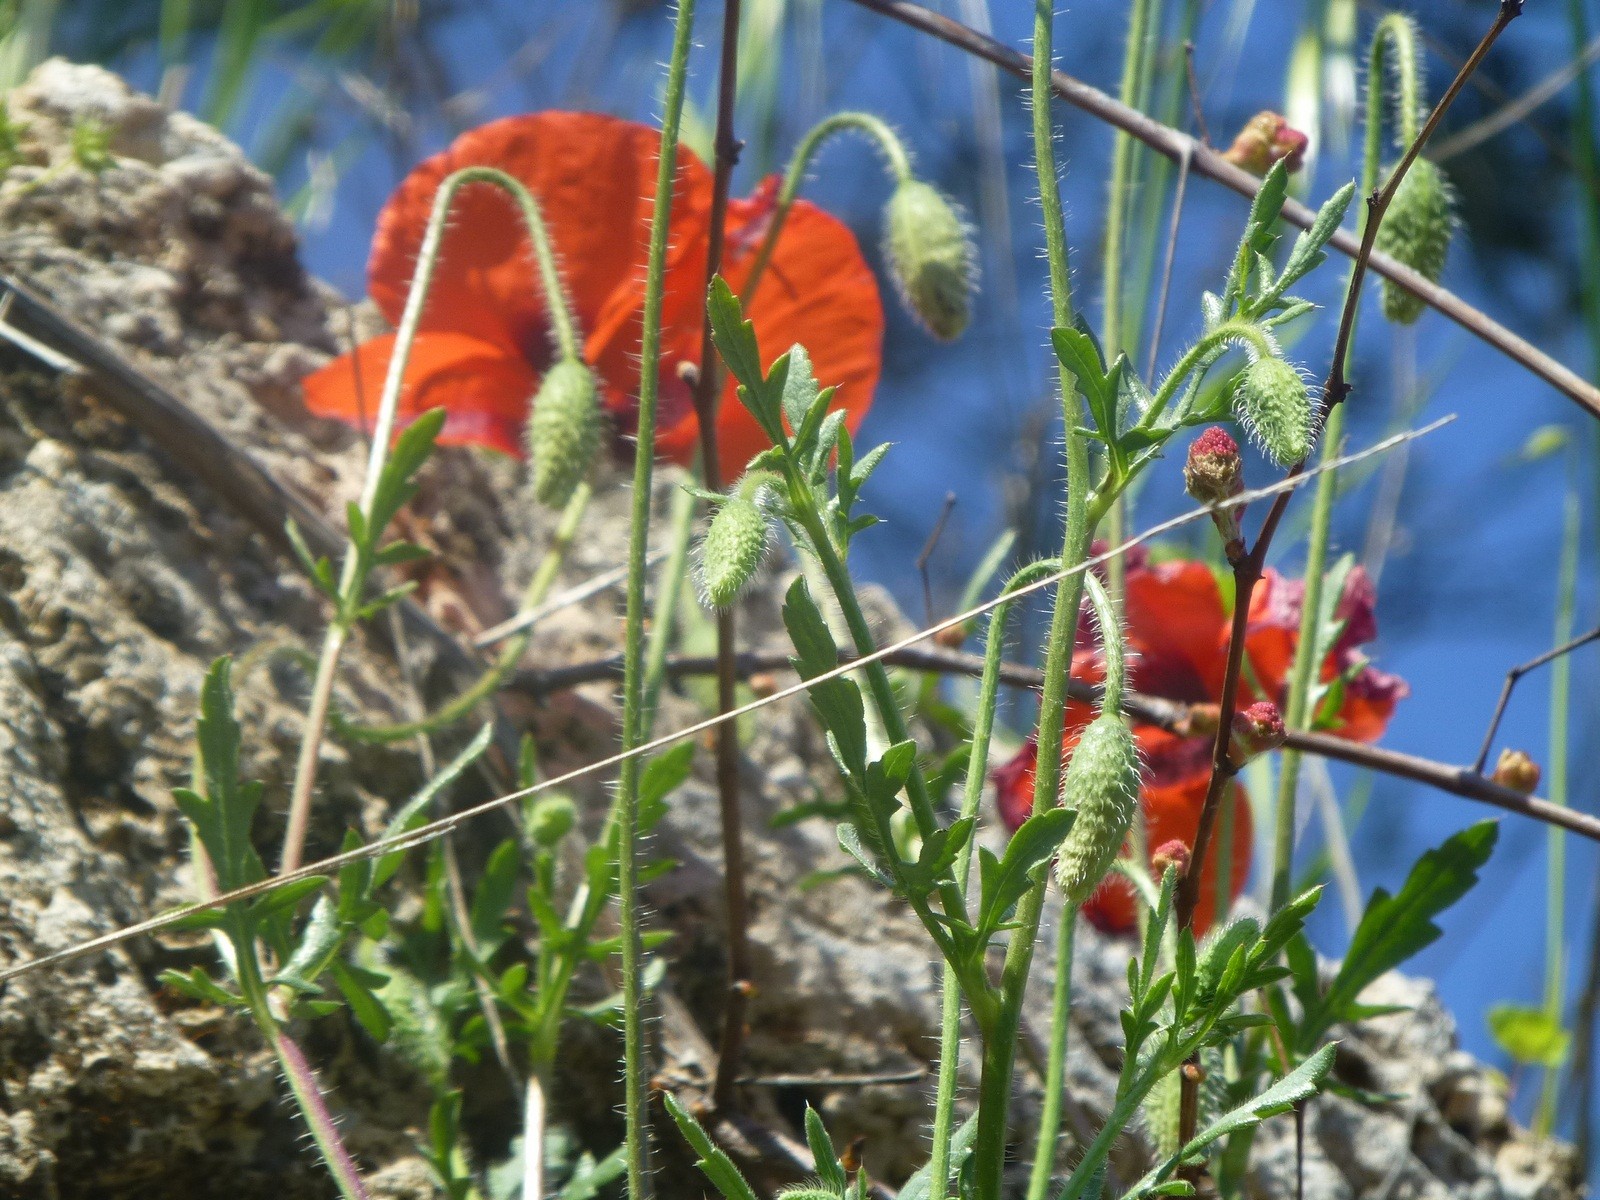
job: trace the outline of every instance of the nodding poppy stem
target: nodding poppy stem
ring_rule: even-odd
[[[1064,1096],[1066,1059],[1070,1032],[1071,972],[1074,953],[1074,933],[1079,907],[1070,903],[1064,905],[1058,917],[1055,970],[1057,975],[1053,981],[1050,1038],[1035,1149],[1026,1200],[1045,1200],[1055,1164],[1056,1146],[1060,1131]]]
[[[1391,12],[1376,25],[1371,44],[1367,87],[1361,194],[1370,195],[1377,186],[1381,165],[1386,73],[1393,82],[1395,143],[1404,150],[1417,139],[1422,112],[1421,69],[1416,49],[1416,28],[1409,16]],[[1338,472],[1328,470],[1319,478],[1314,494],[1304,573],[1301,619],[1283,715],[1286,729],[1298,731],[1311,727],[1310,694],[1319,679],[1321,658],[1317,654],[1333,506],[1338,494]],[[1298,788],[1303,756],[1291,746],[1282,753],[1276,804],[1270,903],[1272,912],[1289,902]],[[1324,463],[1338,456],[1343,423],[1343,407],[1338,405],[1327,414],[1321,437]]]
[[[856,132],[866,134],[882,152],[894,183],[898,185],[914,178],[910,157],[899,137],[887,123],[870,113],[851,111],[830,116],[812,128],[802,139],[791,156],[781,184],[773,214],[740,298],[742,305],[748,306],[769,263],[778,239],[814,157],[828,139],[842,132]]]
[[[395,432],[406,368],[421,322],[454,199],[463,187],[480,182],[502,188],[514,199],[525,220],[539,266],[542,287],[562,357],[577,358],[579,342],[576,325],[571,316],[540,207],[526,187],[500,169],[473,166],[450,174],[440,185],[419,252],[418,262],[397,332],[378,407],[359,507],[363,517],[370,518]],[[326,635],[318,664],[292,786],[280,871],[292,871],[301,864],[309,826],[310,808],[339,658],[353,627],[358,604],[351,602],[364,587],[354,543],[346,548],[339,587],[340,604]]]
[[[954,1131],[954,1104],[959,1072],[961,987],[956,969],[947,961],[943,968],[941,1039],[932,1149],[929,1171],[929,1200],[947,1200],[952,1139]],[[994,609],[989,622],[979,697],[974,720],[960,819],[976,818],[982,795],[1004,664],[1005,633],[1015,601],[1003,600]],[[1003,596],[1059,569],[1059,560],[1049,559],[1027,565],[1016,572],[1001,591]],[[955,865],[955,877],[964,892],[967,885],[974,842],[970,837],[962,846]]]
[[[641,373],[629,543],[624,648],[622,751],[628,755],[619,766],[615,812],[619,832],[617,877],[622,968],[622,1007],[628,1200],[646,1200],[650,1193],[645,1048],[643,1042],[643,972],[638,889],[639,793],[641,762],[631,751],[643,743],[643,674],[645,643],[645,597],[660,366],[662,310],[674,180],[694,12],[694,0],[679,0],[664,97],[662,129],[649,237],[641,337]]]
[[[1006,1154],[1010,1095],[1022,1005],[1044,903],[1048,879],[1040,879],[1019,902],[1002,969],[997,1019],[986,1033],[981,1075],[978,1125],[974,1146],[974,1191],[979,1200],[997,1200],[1001,1196]],[[1031,78],[1032,130],[1046,240],[1054,326],[1070,329],[1073,320],[1068,254],[1055,160],[1051,105],[1053,0],[1036,0],[1033,68]],[[1041,695],[1034,808],[1056,804],[1061,787],[1066,692],[1082,591],[1082,572],[1073,572],[1058,585],[1046,655],[1045,678]],[[1075,377],[1062,365],[1059,373],[1066,461],[1066,516],[1061,559],[1064,568],[1085,559],[1092,535],[1087,502],[1091,484],[1088,448],[1080,431],[1084,415]]]

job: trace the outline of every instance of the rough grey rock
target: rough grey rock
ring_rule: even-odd
[[[324,613],[297,573],[225,505],[86,388],[0,349],[0,962],[15,962],[109,930],[191,897],[185,833],[169,791],[188,779],[197,684],[214,655],[241,654],[238,686],[252,772],[272,797],[257,831],[264,846],[275,845],[301,722],[305,675],[272,647],[315,645]],[[328,514],[358,494],[364,452],[350,431],[309,420],[298,403],[298,379],[374,320],[305,275],[270,185],[220,134],[135,94],[106,72],[52,61],[9,98],[25,159],[0,178],[0,269],[24,275]],[[15,981],[0,999],[0,1194],[20,1197],[161,1196],[292,1199],[331,1195],[281,1098],[271,1061],[247,1026],[161,992],[158,971],[210,961],[205,941],[179,936],[146,939],[82,965]],[[835,791],[832,764],[804,705],[790,701],[749,724],[744,773],[756,970],[747,1070],[755,1077],[930,1072],[936,1051],[938,973],[918,924],[902,906],[854,876],[802,888],[806,876],[845,864],[826,821],[770,827],[781,810]],[[1307,1196],[1467,1196],[1555,1200],[1574,1194],[1559,1151],[1532,1147],[1510,1126],[1496,1077],[1454,1049],[1453,1026],[1425,984],[1394,978],[1379,985],[1417,1010],[1349,1034],[1340,1068],[1354,1083],[1407,1095],[1389,1110],[1318,1100],[1308,1118]],[[465,632],[507,616],[550,531],[529,524],[514,463],[455,450],[439,455],[408,518],[407,535],[436,547],[445,566],[421,577],[420,596],[437,618]],[[708,763],[674,797],[656,849],[682,864],[650,890],[656,921],[673,931],[671,985],[708,1033],[721,1010],[723,935],[717,814]],[[426,1115],[426,1092],[403,1066],[355,1030],[329,1019],[305,1035],[376,1196],[429,1195],[428,1175],[413,1147]],[[820,1107],[841,1142],[864,1135],[873,1172],[893,1182],[922,1162],[931,1077],[913,1083],[752,1088],[757,1115],[780,1124],[808,1101]],[[1114,1086],[1126,948],[1085,931],[1078,937],[1068,1123],[1078,1140],[1094,1133]],[[330,851],[347,825],[371,835],[420,778],[411,753],[329,747],[323,757],[314,846]],[[592,760],[611,745],[614,684],[594,683],[573,696],[515,703],[553,763]],[[614,1043],[590,1034],[573,1038],[570,1095],[553,1098],[600,1147],[615,1134]],[[613,652],[621,628],[616,597],[603,595],[541,626],[531,661],[548,667]],[[338,703],[374,719],[403,715],[407,682],[383,654],[356,644],[346,658]],[[611,478],[566,569],[572,583],[622,561],[627,489]],[[751,645],[781,645],[781,563],[745,600],[741,626]],[[1251,1195],[1284,1196],[1293,1160],[1286,1122],[1262,1132]],[[115,165],[95,175],[71,161],[70,130],[87,117],[109,130]],[[685,684],[664,700],[663,728],[695,719],[699,689]],[[1142,1169],[1145,1148],[1136,1132],[1117,1150],[1116,1173],[1126,1180]],[[1022,1074],[1018,1148],[1038,1107],[1038,1080]],[[1047,1013],[1048,929],[1029,1012]],[[880,595],[873,616],[885,634],[903,623]],[[486,1072],[468,1087],[487,1106],[500,1094]],[[595,820],[605,797],[600,780],[580,791]],[[671,1190],[699,1195],[700,1181],[686,1175]]]

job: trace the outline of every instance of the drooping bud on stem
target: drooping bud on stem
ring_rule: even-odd
[[[1374,246],[1435,283],[1441,277],[1456,225],[1454,191],[1438,166],[1422,157],[1414,161],[1398,187],[1379,226]],[[1425,306],[1421,300],[1385,279],[1382,284],[1383,308],[1386,316],[1397,323],[1412,324],[1419,318]]]
[[[601,422],[597,386],[590,368],[575,358],[562,358],[547,373],[535,397],[527,426],[527,446],[532,465],[533,494],[540,503],[557,508],[564,507],[589,471],[599,447]]]
[[[1233,400],[1234,415],[1260,443],[1268,455],[1280,466],[1287,468],[1304,460],[1311,450],[1311,399],[1305,382],[1292,365],[1275,356],[1259,355],[1241,373]]]
[[[934,336],[948,341],[959,336],[969,323],[971,294],[975,291],[976,257],[966,224],[952,202],[931,185],[912,177],[900,181],[885,209],[885,258],[905,306]]]
[[[1120,707],[1125,684],[1125,665],[1121,629],[1114,607],[1098,579],[1085,574],[1085,591],[1102,639],[1105,679],[1100,712],[1082,733],[1063,776],[1062,802],[1078,814],[1058,854],[1057,876],[1067,903],[1079,906],[1089,898],[1116,860],[1138,807],[1140,766],[1136,742]]]
[[[1221,427],[1213,426],[1206,429],[1190,446],[1184,470],[1186,490],[1198,503],[1216,505],[1237,496],[1244,490],[1242,461],[1237,441]],[[1212,511],[1212,519],[1223,539],[1230,561],[1243,549],[1239,508]]]
[[[767,551],[772,522],[770,512],[772,494],[768,474],[755,472],[743,477],[735,489],[719,505],[700,547],[700,580],[705,601],[715,608],[729,607],[753,578]]]

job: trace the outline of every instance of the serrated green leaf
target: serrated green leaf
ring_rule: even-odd
[[[982,942],[986,943],[1010,911],[1032,884],[1036,872],[1044,866],[1058,850],[1076,816],[1075,810],[1053,807],[1033,814],[1013,834],[1002,857],[996,861],[992,855],[980,861],[981,890],[978,919],[975,926]]]
[[[1498,837],[1498,823],[1489,819],[1468,827],[1420,857],[1397,894],[1391,896],[1384,888],[1375,890],[1358,925],[1345,958],[1314,1015],[1309,1013],[1302,1025],[1301,1046],[1314,1045],[1329,1027],[1345,1019],[1362,991],[1381,975],[1395,968],[1442,935],[1434,919],[1460,899],[1477,881],[1479,869],[1487,862]]]
[[[893,888],[893,881],[882,871],[862,844],[859,832],[854,824],[846,822],[837,825],[836,834],[840,847],[856,861],[876,881],[887,888]]]
[[[796,344],[787,352],[788,366],[782,389],[782,409],[791,429],[798,434],[821,390],[815,377],[810,356],[803,346]]]
[[[959,1177],[962,1169],[970,1156],[977,1129],[977,1114],[973,1113],[952,1135],[950,1144],[949,1167],[952,1179]],[[908,1178],[899,1191],[899,1200],[926,1200],[931,1193],[931,1161],[926,1163]],[[966,1195],[964,1190],[958,1194]]]
[[[1060,364],[1076,378],[1078,387],[1102,436],[1110,436],[1115,430],[1116,393],[1103,364],[1103,355],[1088,329],[1056,327],[1051,330],[1052,344]]]
[[[808,697],[824,726],[837,745],[847,773],[857,776],[865,774],[867,749],[865,709],[858,686],[851,680],[840,677],[809,688]],[[783,610],[783,619],[796,653],[791,660],[801,679],[810,680],[835,668],[839,663],[837,646],[803,578],[798,578],[789,588]]]

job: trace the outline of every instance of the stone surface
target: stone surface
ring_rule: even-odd
[[[13,350],[0,348],[0,962],[15,962],[136,920],[194,895],[186,837],[169,789],[188,780],[197,685],[213,656],[235,653],[249,772],[269,785],[259,842],[277,844],[307,679],[286,648],[315,646],[325,614],[292,565],[83,384],[58,380]],[[375,319],[306,276],[269,182],[217,133],[132,92],[104,71],[50,62],[9,99],[25,157],[0,179],[0,269],[27,277],[283,480],[331,515],[357,494],[365,452],[352,432],[309,420],[298,403],[297,380]],[[271,1060],[249,1026],[161,991],[158,971],[211,962],[207,941],[177,935],[144,940],[70,968],[16,980],[0,999],[0,1194],[22,1198],[119,1196],[291,1200],[332,1195],[282,1098]],[[803,704],[788,701],[749,723],[744,773],[757,982],[746,1068],[755,1077],[925,1073],[917,1081],[842,1087],[794,1083],[751,1089],[756,1114],[776,1125],[817,1104],[842,1142],[864,1135],[873,1171],[893,1183],[922,1161],[937,1021],[938,973],[918,924],[903,906],[851,875],[803,887],[811,875],[845,865],[828,820],[770,826],[783,809],[837,793],[832,764]],[[1426,984],[1394,977],[1380,987],[1416,1010],[1348,1035],[1339,1070],[1354,1084],[1407,1097],[1380,1110],[1328,1098],[1310,1108],[1305,1195],[1557,1199],[1573,1195],[1560,1152],[1530,1145],[1508,1122],[1496,1077],[1455,1049],[1453,1027]],[[406,527],[447,565],[420,576],[419,597],[442,622],[466,633],[506,616],[549,536],[548,521],[530,526],[515,463],[453,450],[432,465]],[[331,1091],[348,1141],[380,1197],[431,1195],[429,1174],[414,1148],[426,1118],[427,1090],[393,1055],[333,1018],[301,1035]],[[670,985],[713,1038],[723,987],[719,832],[708,761],[674,799],[654,850],[681,863],[650,890],[655,922],[672,931]],[[1093,1134],[1114,1087],[1126,948],[1083,931],[1078,940],[1068,1129],[1080,1139]],[[331,742],[323,755],[313,847],[328,852],[349,825],[371,836],[421,776],[409,749],[353,751]],[[614,733],[613,682],[508,709],[533,725],[549,763],[575,763],[604,754]],[[605,1035],[573,1036],[563,1094],[552,1101],[603,1153],[616,1134],[615,1044]],[[606,594],[551,618],[536,636],[530,662],[549,667],[614,652],[620,629],[618,598]],[[359,643],[346,655],[337,702],[352,713],[388,719],[408,712],[406,679],[384,655]],[[622,561],[627,491],[609,474],[563,579],[575,583]],[[1282,1120],[1264,1129],[1251,1179],[1252,1196],[1291,1195],[1292,1131]],[[776,562],[743,604],[742,627],[750,645],[780,647],[782,564]],[[71,161],[70,130],[90,117],[109,131],[115,164],[95,175]],[[686,683],[664,698],[663,728],[695,720],[703,688]],[[469,1075],[469,1107],[506,1106],[504,1085],[485,1070]],[[1126,1182],[1144,1167],[1137,1130],[1118,1147],[1115,1174]],[[1047,929],[1030,1011],[1042,1031],[1051,933]],[[1019,1150],[1038,1105],[1038,1080],[1022,1073]],[[604,803],[603,780],[577,789],[592,827]],[[904,624],[880,595],[873,616],[885,635]],[[665,1180],[671,1194],[701,1195],[696,1177]]]

